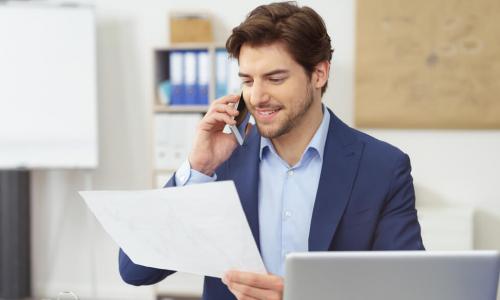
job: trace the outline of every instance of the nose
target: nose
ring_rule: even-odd
[[[264,105],[268,102],[270,101],[270,97],[263,83],[258,80],[255,80],[252,85],[250,89],[250,94],[248,98],[252,106],[257,107]]]

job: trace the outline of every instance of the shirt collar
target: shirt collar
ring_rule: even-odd
[[[330,114],[325,105],[322,103],[323,117],[322,122],[311,140],[309,144],[304,152],[305,153],[310,149],[315,150],[318,154],[320,159],[323,160],[324,148],[325,148],[326,140],[329,128],[330,118]],[[260,151],[259,155],[261,160],[262,160],[264,149],[268,149],[273,152],[277,154],[271,141],[269,138],[263,137],[261,135]]]

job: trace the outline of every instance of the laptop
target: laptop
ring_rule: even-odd
[[[500,261],[500,255],[497,251],[369,251],[367,252],[322,252],[292,253],[286,257],[285,268],[285,281],[284,300],[292,300],[424,300],[496,300],[499,281]]]

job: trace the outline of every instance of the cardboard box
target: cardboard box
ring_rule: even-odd
[[[211,20],[208,16],[204,15],[170,15],[170,44],[179,43],[204,43],[208,42],[209,43],[213,42],[213,35],[212,24]]]

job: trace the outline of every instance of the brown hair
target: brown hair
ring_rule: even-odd
[[[246,43],[251,46],[259,46],[271,44],[275,42],[282,42],[287,50],[295,61],[303,67],[310,79],[315,66],[322,61],[331,61],[333,50],[331,46],[331,40],[327,32],[323,19],[312,9],[306,6],[299,7],[295,1],[289,2],[279,2],[260,6],[254,9],[239,26],[233,28],[232,33],[226,42],[226,48],[230,56],[238,59],[242,45]],[[326,90],[328,81],[322,88],[322,95]]]

